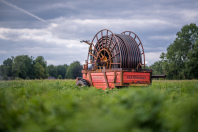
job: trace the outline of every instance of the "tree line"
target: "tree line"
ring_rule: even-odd
[[[7,80],[9,76],[12,79],[18,78],[25,79],[45,79],[49,77],[49,76],[53,77],[57,79],[75,79],[76,77],[80,77],[82,76],[81,72],[82,68],[82,66],[79,61],[75,61],[69,65],[66,64],[62,65],[55,66],[53,65],[52,64],[47,66],[47,62],[45,61],[43,56],[38,56],[35,60],[33,56],[29,57],[28,55],[19,55],[15,57],[8,58],[5,60],[4,60],[2,65],[0,65],[0,74],[3,78],[3,80]]]
[[[178,31],[176,35],[177,36],[173,43],[170,44],[167,48],[167,53],[161,53],[160,58],[161,60],[156,62],[148,68],[153,69],[153,73],[154,75],[165,74],[167,75],[167,79],[198,79],[198,26],[195,25],[197,24],[192,23],[188,25],[184,25],[181,29],[181,31]]]

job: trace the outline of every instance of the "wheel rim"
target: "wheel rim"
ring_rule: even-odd
[[[114,57],[118,55],[120,56],[120,59],[118,60],[121,60],[121,55],[119,46],[115,46],[118,45],[119,45],[119,43],[115,35],[110,30],[104,29],[100,31],[94,36],[94,37],[91,43],[93,47],[93,53],[90,53],[88,50],[88,55],[87,60],[88,64],[92,64],[94,68],[95,66],[96,68],[96,61],[98,58],[102,61],[107,63],[106,68],[112,68],[112,65],[116,65],[115,67],[119,68],[121,67],[121,63],[112,63],[114,62],[118,62],[117,58]],[[89,57],[90,55],[93,56],[93,57],[90,62]],[[112,60],[115,58],[115,59],[113,62]],[[100,36],[102,37],[99,37]]]

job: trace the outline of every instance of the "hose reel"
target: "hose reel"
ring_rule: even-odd
[[[126,31],[121,33],[122,34],[115,34],[109,30],[105,29],[100,31],[94,36],[94,37],[91,43],[89,43],[90,47],[88,52],[87,63],[87,64],[91,64],[93,67],[93,69],[99,69],[103,67],[108,68],[106,69],[113,68],[138,68],[136,67],[142,68],[142,65],[144,66],[143,68],[145,68],[145,56],[143,46],[138,36],[134,33],[130,31]]]

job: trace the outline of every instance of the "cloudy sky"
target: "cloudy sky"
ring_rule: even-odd
[[[39,56],[43,56],[49,66],[50,63],[55,65],[64,64],[69,64],[72,62],[77,60],[83,63],[87,57],[88,45],[80,43],[78,38],[81,38],[85,40],[92,40],[95,34],[102,29],[108,29],[115,33],[120,33],[124,31],[132,31],[136,33],[141,40],[144,47],[147,65],[150,65],[159,59],[161,52],[166,52],[166,48],[174,41],[176,34],[184,25],[192,23],[198,24],[198,0],[56,0],[0,0],[0,64],[2,64],[4,60],[12,56],[23,55],[27,55],[35,57]]]

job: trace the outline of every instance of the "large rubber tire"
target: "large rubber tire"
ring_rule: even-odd
[[[76,86],[90,86],[88,82],[86,80],[82,79],[81,79],[77,81]]]

